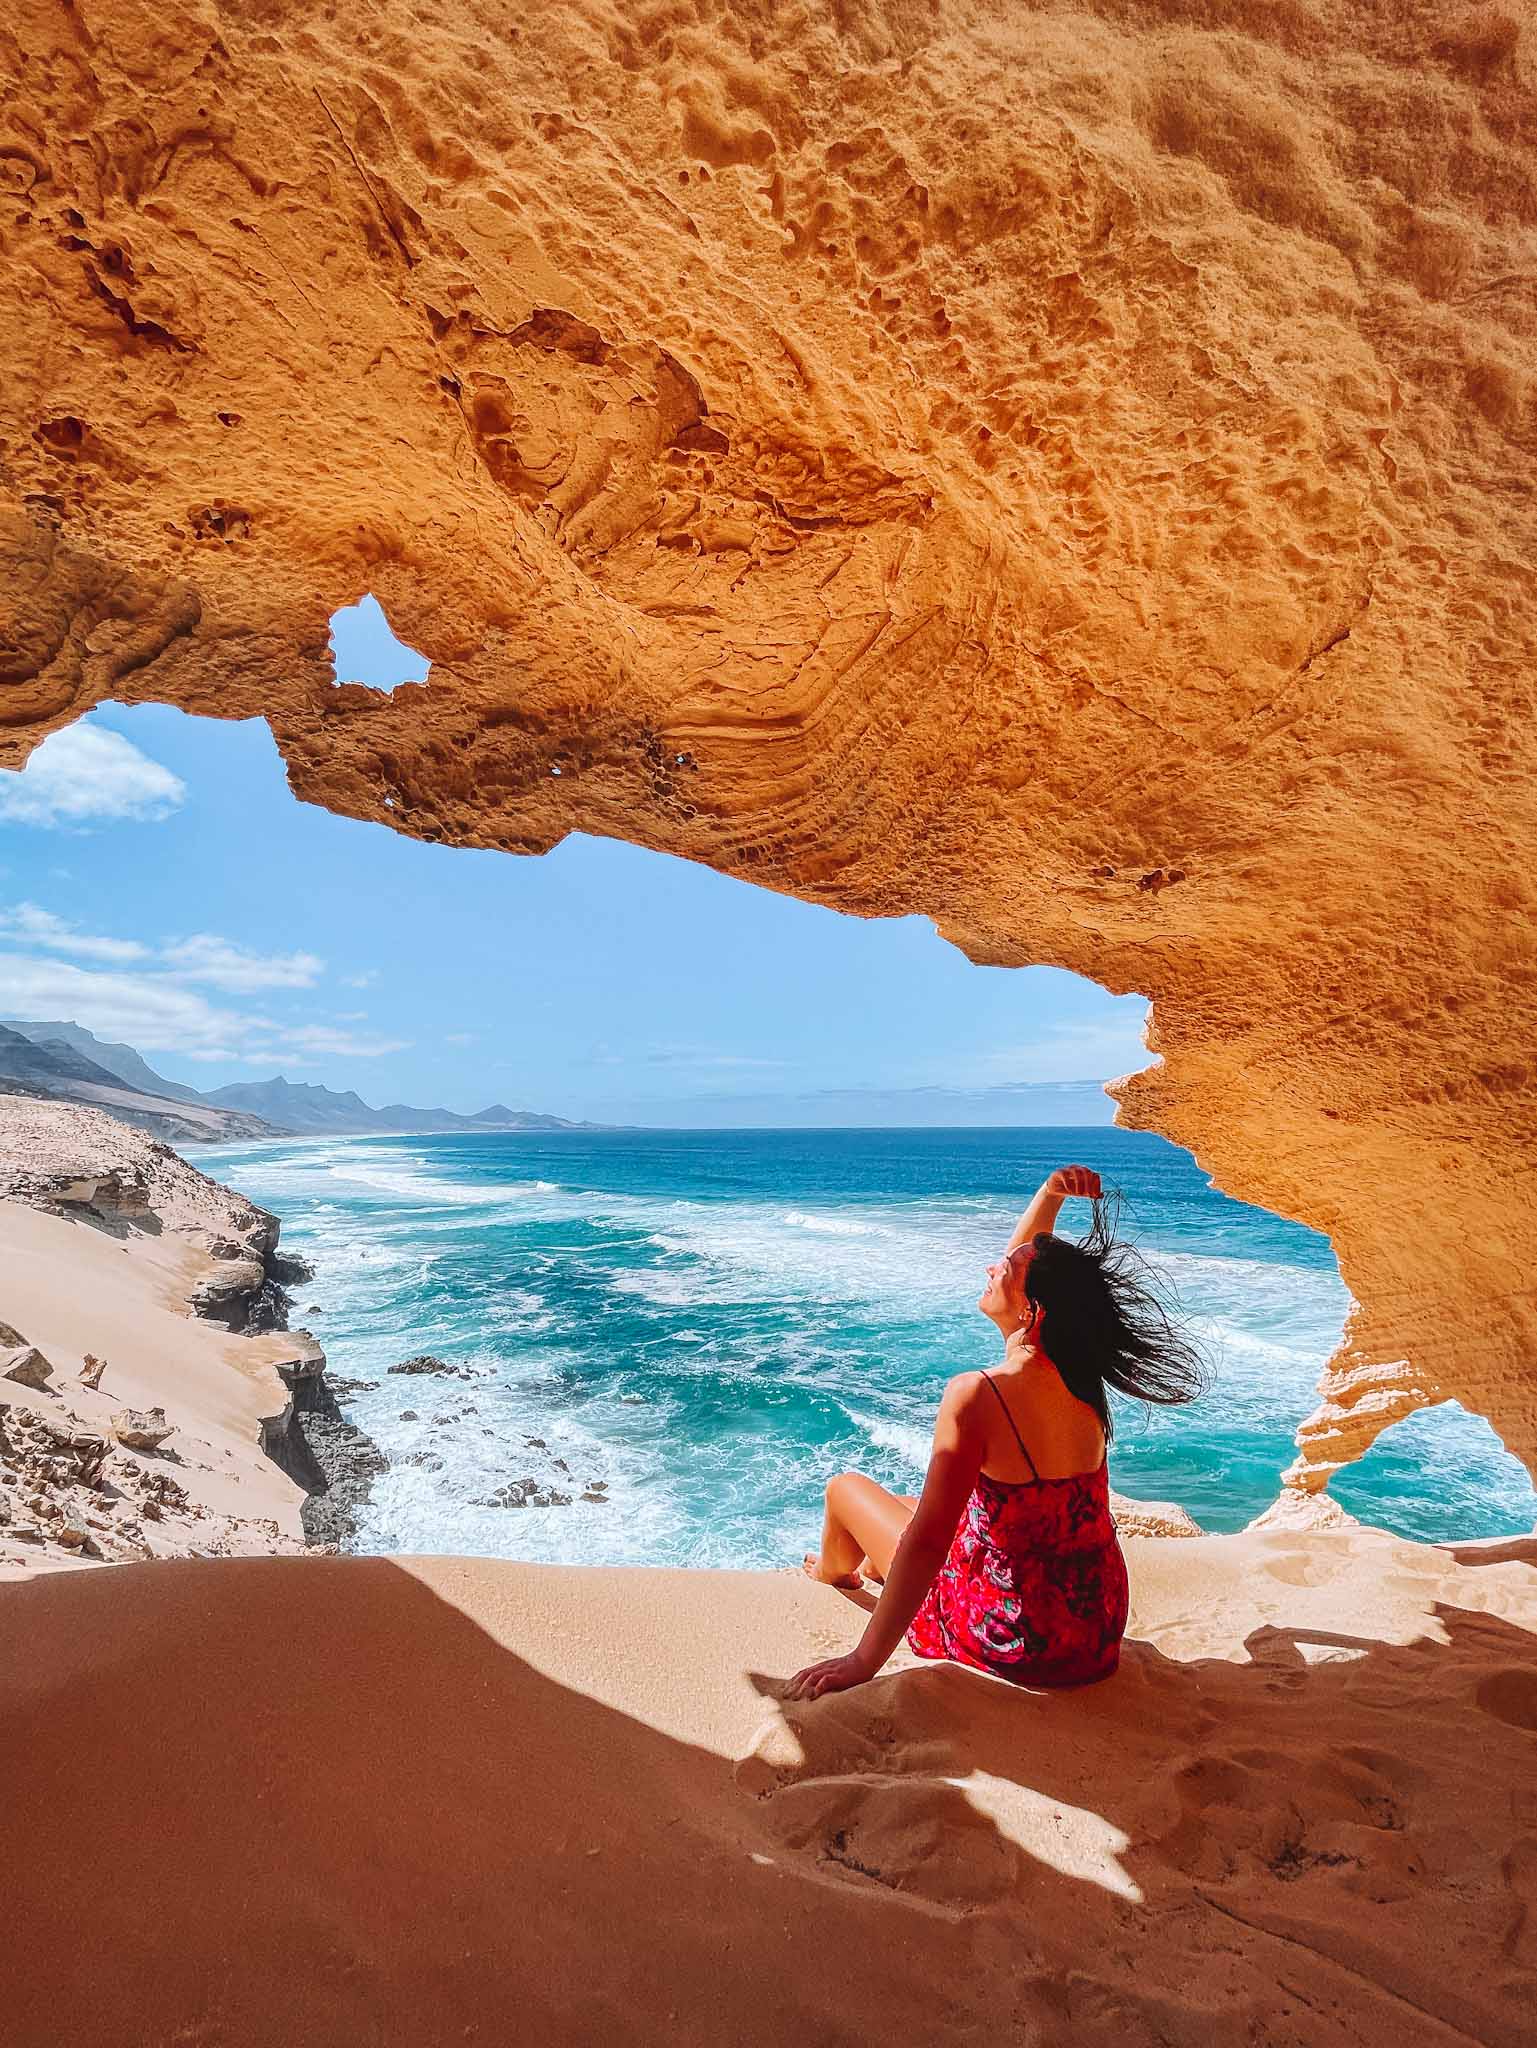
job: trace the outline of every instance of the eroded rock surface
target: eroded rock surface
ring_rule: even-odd
[[[235,1330],[285,1328],[287,1299],[275,1277],[280,1222],[273,1214],[197,1170],[162,1141],[95,1108],[0,1094],[0,1199],[15,1199],[116,1232],[169,1233],[192,1247],[202,1264],[191,1293],[193,1312]],[[275,1317],[265,1314],[275,1294],[281,1308]]]
[[[1050,962],[1154,999],[1156,1067],[1120,1086],[1121,1118],[1189,1145],[1224,1188],[1329,1231],[1359,1303],[1293,1480],[1310,1490],[1400,1411],[1455,1394],[1537,1466],[1533,1080],[1534,47],[1528,10],[1474,7],[940,4],[771,10],[550,4],[525,24],[480,0],[427,19],[397,1],[332,10],[27,0],[1,117],[6,625],[0,691],[6,760],[105,697],[270,721],[301,797],[427,839],[537,853],[574,828],[622,836],[865,916],[922,911],[978,962]],[[327,616],[369,588],[433,670],[389,694],[329,677]]]

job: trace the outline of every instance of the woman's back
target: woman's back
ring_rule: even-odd
[[[981,1377],[975,1397],[978,1422],[985,1438],[982,1473],[1012,1486],[1037,1478],[1063,1478],[1093,1471],[1105,1460],[1105,1432],[1094,1409],[1071,1393],[1044,1354],[1012,1340],[1006,1347],[1004,1365]]]

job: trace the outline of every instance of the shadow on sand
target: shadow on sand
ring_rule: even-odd
[[[403,1567],[384,1559],[177,1562],[56,1576],[0,1595],[0,1700],[8,1888],[0,2008],[12,2048],[80,2040],[120,2047],[481,2043],[1106,2043],[1528,2043],[1537,1990],[1537,1638],[1488,1613],[1438,1609],[1444,1639],[1409,1646],[1267,1627],[1248,1638],[1249,1663],[1178,1662],[1131,1642],[1118,1678],[1078,1695],[1029,1695],[951,1666],[901,1672],[809,1707],[779,1701],[784,1677],[756,1676],[766,1724],[740,1760],[681,1741],[547,1677]],[[704,1633],[665,1655],[709,1661]]]

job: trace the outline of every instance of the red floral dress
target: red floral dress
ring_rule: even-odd
[[[947,1556],[907,1633],[907,1643],[919,1657],[957,1661],[1029,1687],[1073,1687],[1107,1678],[1116,1671],[1128,1614],[1128,1575],[1110,1511],[1107,1462],[1095,1470],[1065,1477],[1008,1482],[980,1473]]]

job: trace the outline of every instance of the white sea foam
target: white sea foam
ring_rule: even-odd
[[[921,1480],[927,1467],[933,1434],[919,1425],[869,1415],[851,1408],[848,1412],[851,1420],[877,1448],[892,1453]]]
[[[780,1212],[779,1220],[788,1226],[825,1234],[855,1237],[868,1237],[878,1233],[880,1225],[841,1215],[816,1214],[794,1210]]]
[[[327,1167],[331,1177],[348,1184],[428,1207],[459,1209],[482,1209],[507,1202],[509,1198],[557,1190],[557,1184],[539,1181],[500,1181],[480,1184],[457,1182],[422,1169],[422,1163],[381,1166],[370,1160],[344,1156]]]

